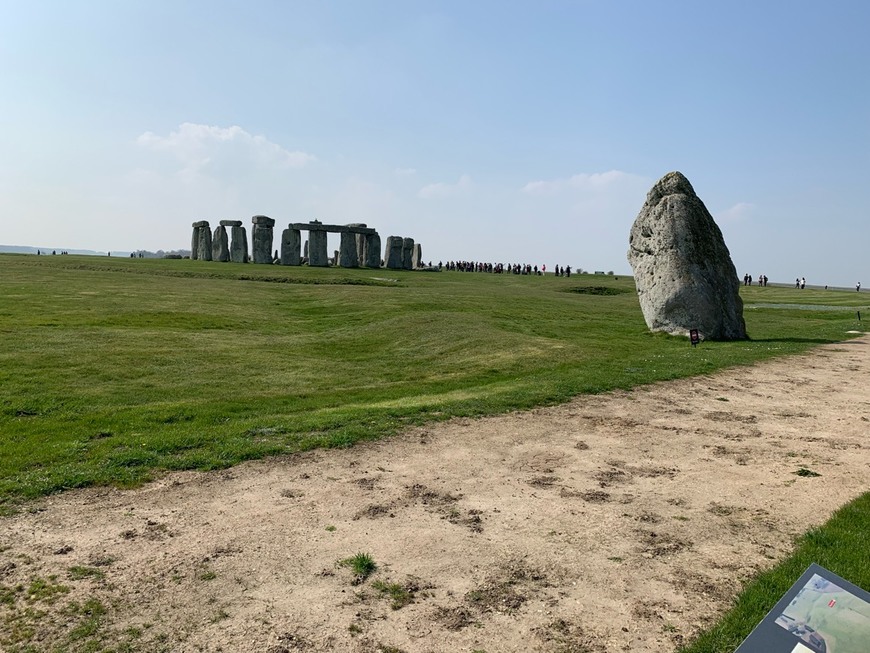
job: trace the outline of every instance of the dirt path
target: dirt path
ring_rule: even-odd
[[[787,555],[794,536],[826,520],[832,511],[870,488],[870,392],[870,339],[865,337],[800,356],[717,374],[577,400],[563,406],[478,420],[458,420],[412,431],[386,442],[247,464],[219,473],[175,473],[136,491],[89,489],[46,499],[26,513],[0,521],[0,600],[0,625],[10,649],[15,636],[41,650],[65,641],[70,651],[94,638],[142,651],[371,651],[440,652],[669,651],[719,615],[747,577]],[[362,583],[337,561],[368,552],[378,568]],[[801,466],[821,474],[814,478],[794,474]]]

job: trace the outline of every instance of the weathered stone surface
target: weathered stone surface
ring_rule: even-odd
[[[364,223],[349,223],[346,227],[354,233],[357,252],[358,265],[363,266],[365,265],[366,234],[354,230],[357,229],[366,229],[367,225]]]
[[[201,233],[203,229],[209,231],[209,221],[194,221],[192,225],[191,252],[190,260],[198,260],[202,258],[201,250],[201,246],[204,241],[203,237]],[[209,238],[209,247],[208,260],[210,260],[211,252],[211,246],[210,235]]]
[[[347,225],[330,225],[324,224],[318,221],[313,221],[308,223],[290,223],[290,228],[306,231],[323,231],[331,233],[340,233],[349,232],[366,234],[375,232],[375,229],[364,227],[358,227]]]
[[[359,256],[357,248],[357,235],[347,232],[340,235],[340,248],[337,263],[340,267],[347,268],[355,268],[359,267]]]
[[[632,267],[642,312],[649,329],[683,336],[696,327],[704,339],[729,340],[746,338],[742,301],[739,295],[740,282],[720,230],[687,179],[680,172],[671,172],[658,181],[649,192],[646,200],[630,231],[628,259]]]
[[[423,267],[422,251],[421,244],[415,243],[413,247],[412,256],[412,268],[417,269]]]
[[[226,227],[241,227],[244,223],[240,220],[220,220],[219,225]]]
[[[197,234],[197,243],[196,247],[198,260],[212,260],[212,245],[211,232],[207,222],[206,221],[205,225],[197,228],[195,233]]]
[[[363,266],[371,268],[379,268],[381,264],[381,242],[380,237],[377,233],[365,235],[364,259],[362,263]]]
[[[301,264],[301,258],[300,254],[301,246],[301,234],[299,230],[289,228],[282,231],[281,248],[281,264],[286,265],[297,266]]]
[[[231,234],[230,261],[237,263],[248,263],[249,259],[249,254],[246,230],[243,226],[232,226]]]
[[[403,238],[399,236],[390,236],[387,238],[384,257],[385,261],[385,267],[389,269],[402,269]]]
[[[327,231],[313,230],[309,231],[308,250],[308,262],[309,266],[325,267],[329,265],[328,257],[327,238]]]
[[[413,268],[413,256],[414,242],[413,238],[403,238],[402,255],[402,267],[409,270]]]
[[[253,216],[252,221],[253,225],[252,230],[252,258],[254,263],[263,264],[270,264],[273,262],[272,249],[274,220],[265,216]]]
[[[229,262],[229,242],[225,226],[221,225],[215,228],[212,239],[212,260],[216,261],[225,262]]]

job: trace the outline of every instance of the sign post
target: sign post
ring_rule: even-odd
[[[865,653],[870,640],[870,594],[818,565],[812,564],[787,592],[740,646],[735,653]]]
[[[693,347],[697,346],[700,341],[700,337],[698,329],[690,329],[690,337],[691,343]]]

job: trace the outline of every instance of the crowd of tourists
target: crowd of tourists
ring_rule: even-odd
[[[532,275],[542,275],[546,273],[546,265],[539,266],[528,264],[512,264],[466,261],[451,261],[445,262],[439,261],[438,266],[439,270],[467,272],[479,272],[499,274]],[[570,277],[572,270],[570,266],[561,267],[557,264],[554,272],[556,276],[565,276]]]

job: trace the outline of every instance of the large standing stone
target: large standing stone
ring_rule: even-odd
[[[366,241],[366,235],[362,233],[354,233],[357,252],[358,264],[360,266],[364,266]],[[350,223],[345,225],[352,230],[355,228],[365,228],[368,226],[364,223]]]
[[[275,220],[266,216],[258,215],[252,217],[252,250],[254,263],[271,264],[273,261],[272,253],[273,231]]]
[[[212,260],[223,262],[229,262],[229,241],[225,226],[220,225],[215,228],[212,240]]]
[[[704,339],[729,340],[746,338],[742,301],[739,295],[740,282],[720,230],[687,179],[680,172],[669,172],[653,186],[631,229],[628,259],[634,271],[635,282],[643,315],[650,330],[686,336],[691,329],[698,329]]]
[[[389,269],[402,269],[403,238],[399,236],[390,236],[387,238],[384,257],[385,261],[385,267]]]
[[[327,242],[327,232],[323,230],[313,230],[309,230],[308,249],[309,260],[308,262],[309,266],[325,267],[329,265]]]
[[[233,221],[239,223],[231,226],[231,234],[230,261],[237,263],[249,263],[249,254],[246,230],[241,224],[241,221]]]
[[[412,258],[412,268],[415,269],[423,267],[422,251],[421,244],[415,243],[413,247]]]
[[[359,267],[359,255],[357,247],[357,235],[350,232],[342,232],[340,235],[340,247],[337,265],[346,268],[355,268]]]
[[[413,269],[413,256],[414,242],[413,238],[403,238],[402,255],[402,267],[409,270]]]
[[[365,235],[365,242],[363,266],[371,268],[379,268],[381,264],[381,259],[380,255],[381,251],[381,242],[380,237],[377,233]]]
[[[192,225],[191,253],[190,260],[197,260],[201,258],[201,253],[200,249],[203,241],[202,230],[209,230],[209,221],[195,221]],[[210,237],[209,240],[209,251],[208,256],[211,256],[210,248],[211,249]]]
[[[286,265],[297,266],[301,264],[300,254],[301,244],[301,234],[300,230],[288,228],[282,232],[281,249],[281,264]]]

